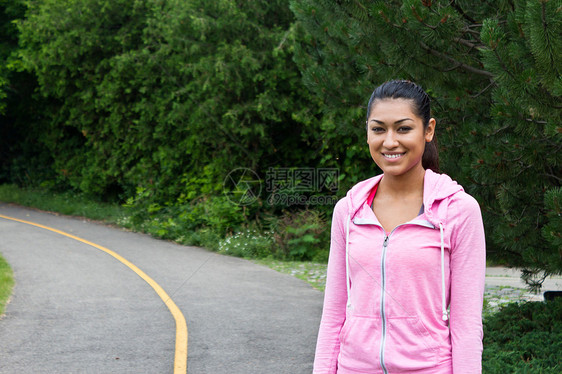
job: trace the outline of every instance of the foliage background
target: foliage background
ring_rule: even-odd
[[[181,243],[201,245],[218,251],[244,257],[323,261],[327,260],[331,204],[269,205],[266,190],[250,205],[232,204],[227,194],[224,185],[228,172],[241,167],[253,170],[263,179],[269,169],[338,168],[338,191],[307,190],[305,198],[330,194],[341,198],[353,184],[378,172],[365,145],[364,120],[367,101],[374,87],[391,78],[410,79],[420,84],[431,95],[443,170],[459,182],[480,202],[486,226],[488,257],[497,263],[524,268],[529,285],[538,289],[542,277],[562,273],[562,151],[562,67],[562,0],[499,0],[494,2],[470,0],[190,0],[0,0],[0,185],[13,198],[20,190],[15,185],[34,192],[36,206],[50,200],[51,193],[68,203],[81,195],[120,225]],[[484,372],[559,372],[559,331],[561,303],[513,305],[485,321]],[[279,192],[298,193],[290,188]]]
[[[273,1],[87,0],[0,0],[0,101],[1,119],[0,182],[82,193],[99,201],[124,203],[133,213],[123,223],[169,239],[216,248],[231,236],[233,243],[256,229],[260,234],[250,252],[263,254],[260,245],[276,256],[295,259],[326,258],[330,205],[270,206],[265,192],[252,205],[235,205],[225,197],[223,182],[230,171],[241,166],[255,171],[263,178],[269,168],[339,168],[339,198],[353,184],[378,172],[365,148],[363,127],[366,103],[373,87],[393,77],[413,80],[425,87],[432,98],[434,115],[437,119],[442,170],[458,180],[480,202],[485,220],[489,257],[507,265],[526,268],[529,285],[539,286],[542,275],[562,273],[561,232],[561,116],[562,4],[561,0],[441,1],[409,0],[377,1],[277,0]],[[318,195],[328,191],[308,191]]]
[[[440,145],[442,168],[479,200],[484,213],[489,257],[510,265],[528,268],[528,280],[532,285],[541,269],[555,274],[562,270],[560,238],[561,114],[561,42],[562,22],[560,1],[498,1],[493,3],[469,1],[290,1],[304,40],[296,46],[295,60],[303,72],[304,83],[327,104],[323,113],[340,132],[334,134],[334,143],[343,136],[354,134],[360,139],[366,99],[375,84],[396,77],[413,80],[426,87],[433,100],[433,111],[438,123],[437,134]],[[368,170],[369,159],[362,165],[354,154],[363,153],[361,142],[353,142],[353,146],[335,148],[346,155],[341,164],[346,174],[364,177],[360,170]]]

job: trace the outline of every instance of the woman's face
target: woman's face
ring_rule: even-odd
[[[404,99],[385,99],[374,102],[367,123],[367,140],[372,158],[385,174],[391,176],[404,176],[413,172],[423,170],[421,161],[425,148],[425,143],[432,140],[435,127],[435,121],[432,117],[424,130],[423,120],[413,112],[413,101]]]

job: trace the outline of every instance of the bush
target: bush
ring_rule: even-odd
[[[187,244],[201,244],[201,242],[184,243],[181,237],[199,230],[210,230],[220,237],[233,233],[247,221],[246,212],[237,205],[232,203],[225,196],[214,196],[198,198],[187,201],[180,201],[163,204],[158,203],[149,189],[138,187],[135,197],[128,198],[125,207],[130,208],[130,216],[128,224],[124,225],[129,228],[138,229],[164,239],[171,239]]]
[[[483,372],[487,374],[499,373],[562,373],[562,365],[560,361],[560,352],[562,352],[562,298],[549,302],[530,302],[519,304],[510,304],[502,308],[500,312],[486,319],[484,325]]]
[[[276,256],[283,259],[294,260],[313,260],[321,262],[327,261],[329,250],[329,243],[330,225],[325,218],[324,214],[320,212],[312,210],[305,210],[294,212],[284,212],[280,218],[271,220],[271,228],[273,232],[273,237],[277,245],[277,251]]]
[[[273,247],[275,244],[270,232],[262,233],[254,229],[246,229],[219,242],[219,252],[225,254],[247,258],[262,258],[270,256],[272,253]]]

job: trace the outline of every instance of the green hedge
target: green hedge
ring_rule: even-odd
[[[531,302],[520,304],[510,304],[506,306],[498,313],[486,319],[484,326],[483,372],[487,374],[524,373],[562,373],[561,355],[562,349],[562,299],[558,298],[554,301],[548,302]]]

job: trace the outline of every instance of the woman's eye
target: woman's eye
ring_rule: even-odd
[[[403,126],[399,128],[398,131],[403,132],[407,132],[411,130],[412,128],[407,126]]]
[[[371,130],[376,133],[379,133],[384,131],[385,130],[381,127],[373,127]]]

